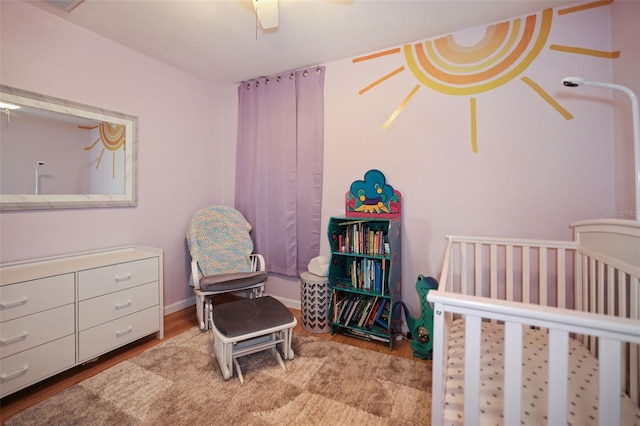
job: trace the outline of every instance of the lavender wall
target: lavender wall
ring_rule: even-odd
[[[611,81],[614,60],[549,49],[552,44],[606,51],[630,46],[611,46],[611,7],[604,6],[567,14],[554,13],[548,40],[536,59],[516,78],[494,89],[476,95],[478,153],[472,152],[470,124],[470,96],[444,94],[420,84],[409,69],[403,53],[384,55],[371,60],[353,62],[351,58],[326,64],[325,169],[323,209],[323,224],[330,216],[344,214],[343,198],[351,182],[362,178],[367,169],[376,168],[384,172],[390,184],[403,193],[402,296],[414,313],[420,310],[415,284],[419,274],[438,277],[445,248],[445,235],[488,235],[514,237],[572,239],[570,223],[578,220],[604,217],[616,206],[614,194],[614,148],[613,113],[619,108],[611,92],[590,88],[568,89],[560,83],[564,76],[577,75],[596,80]],[[485,34],[485,26],[457,31],[452,36],[459,45],[474,46]],[[527,76],[574,117],[568,121],[522,79]],[[383,124],[417,84],[419,89],[386,131]],[[362,94],[361,90],[402,66],[404,70]],[[638,70],[638,60],[624,65]],[[328,253],[328,244],[324,240],[322,250]]]
[[[640,96],[640,3],[636,1],[616,1],[612,5],[612,48],[621,50],[623,54],[613,65],[613,82],[624,85],[635,91],[636,95]],[[633,127],[631,111],[631,101],[627,95],[617,91],[615,95],[617,107],[614,112],[615,126],[615,159],[614,170],[616,182],[615,188],[616,200],[615,213],[624,214],[635,210],[635,187],[630,184],[634,178],[633,145]],[[636,212],[638,219],[640,219],[640,212]]]
[[[586,78],[611,82],[619,76],[634,87],[640,86],[637,32],[621,30],[624,18],[637,23],[639,2],[615,2],[611,5],[555,17],[548,42],[602,50],[622,50],[622,58],[615,61],[545,49],[525,72],[575,116],[567,121],[520,80],[477,96],[479,153],[472,153],[469,142],[469,100],[421,89],[387,130],[380,127],[416,83],[407,72],[360,96],[357,91],[400,66],[398,56],[354,64],[350,58],[327,63],[325,91],[325,159],[322,233],[330,216],[344,214],[343,193],[370,168],[380,168],[404,197],[403,234],[403,298],[416,313],[418,302],[414,287],[417,274],[438,275],[446,233],[571,239],[570,221],[604,216],[618,206],[617,194],[628,198],[629,186],[618,174],[618,166],[629,163],[623,150],[614,150],[624,126],[613,118],[628,112],[608,91],[564,89],[559,81],[566,75],[582,74]],[[205,204],[233,202],[234,150],[237,103],[235,87],[215,87],[51,16],[23,2],[1,2],[1,83],[139,116],[140,120],[140,204],[138,208],[1,213],[1,261],[134,243],[158,246],[165,250],[165,304],[178,304],[191,296],[186,285],[187,266],[184,234],[190,215]],[[295,301],[299,299],[298,280],[272,276],[267,283],[267,292]],[[472,43],[485,29],[473,28],[455,33],[459,40]],[[324,238],[321,252],[329,252]]]
[[[55,17],[24,2],[0,2],[0,80],[2,84],[137,116],[139,120],[139,206],[134,208],[84,209],[75,210],[2,212],[0,216],[0,261],[4,262],[102,248],[132,244],[150,245],[164,249],[165,260],[165,305],[179,304],[191,296],[187,283],[188,262],[184,236],[189,219],[194,211],[202,206],[234,200],[227,187],[233,188],[233,169],[226,169],[233,158],[233,145],[225,146],[224,129],[224,88],[216,87]]]
[[[0,133],[0,187],[3,194],[35,194],[35,168],[38,161],[46,162],[39,169],[39,194],[83,194],[90,193],[90,154],[84,148],[93,142],[90,131],[79,129],[77,124],[33,116],[29,117],[17,110],[10,114],[9,123],[4,116]],[[125,189],[122,183],[121,192]]]

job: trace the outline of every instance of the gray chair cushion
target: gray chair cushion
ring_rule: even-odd
[[[294,316],[285,305],[276,299],[270,296],[265,296],[253,299],[245,299],[237,301],[214,305],[213,310],[213,321],[217,329],[225,336],[230,338],[240,336],[290,323],[294,320]]]
[[[212,291],[220,292],[221,291],[228,291],[241,290],[247,288],[265,281],[267,275],[265,271],[258,271],[254,272],[245,272],[218,274],[201,278],[200,283],[200,289],[205,292]]]

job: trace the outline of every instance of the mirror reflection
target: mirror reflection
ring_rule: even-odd
[[[125,194],[125,179],[124,181],[126,138],[125,129],[123,125],[57,113],[32,107],[13,105],[3,108],[0,104],[0,138],[2,142],[0,150],[0,193],[8,194]]]
[[[135,155],[137,139],[137,118],[85,105],[24,91],[0,85],[0,194],[3,209],[99,207],[137,205],[135,182]]]

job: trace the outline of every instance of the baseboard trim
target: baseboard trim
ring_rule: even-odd
[[[273,295],[271,296],[275,298],[281,302],[286,306],[293,309],[301,310],[301,304],[300,300],[291,299]]]
[[[189,307],[195,305],[195,296],[174,303],[169,305],[164,305],[164,316],[168,315]]]

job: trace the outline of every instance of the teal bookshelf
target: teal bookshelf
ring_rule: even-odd
[[[401,223],[400,216],[401,194],[391,188],[389,197],[375,197],[375,194],[383,194],[380,189],[374,189],[372,196],[354,191],[354,188],[363,188],[362,182],[368,182],[375,188],[386,187],[387,192],[391,186],[385,184],[383,174],[375,169],[365,173],[365,181],[355,181],[346,197],[346,215],[330,218],[328,225],[328,235],[331,254],[328,276],[331,293],[328,315],[332,334],[342,333],[363,339],[388,344],[393,351],[393,330],[399,330],[399,319],[392,315],[392,307],[396,301],[400,300],[401,276]],[[372,173],[377,178],[371,183]]]

